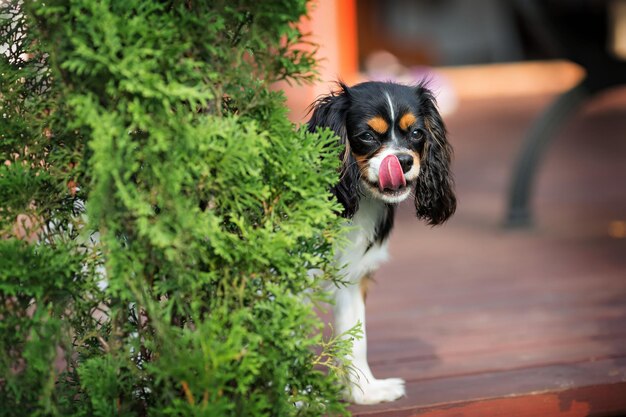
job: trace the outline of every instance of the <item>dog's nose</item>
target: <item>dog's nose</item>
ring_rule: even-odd
[[[413,159],[412,155],[405,154],[404,154],[397,155],[400,164],[404,173],[408,172],[412,167],[413,165]]]

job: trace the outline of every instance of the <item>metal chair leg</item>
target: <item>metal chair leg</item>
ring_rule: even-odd
[[[522,150],[516,163],[509,191],[508,210],[505,222],[505,228],[518,228],[527,227],[532,224],[532,214],[529,202],[533,189],[535,177],[539,164],[551,139],[572,113],[592,94],[584,79],[575,87],[559,96],[556,100],[540,117],[531,127],[524,141]]]

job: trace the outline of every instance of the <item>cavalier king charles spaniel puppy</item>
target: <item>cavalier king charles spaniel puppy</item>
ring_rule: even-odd
[[[310,131],[325,127],[332,129],[339,138],[343,149],[339,183],[331,190],[343,207],[343,216],[349,220],[348,245],[338,248],[336,259],[347,284],[334,290],[335,331],[342,335],[360,322],[363,332],[363,338],[355,341],[351,358],[355,372],[351,373],[345,399],[358,404],[371,404],[394,400],[404,395],[404,380],[397,378],[375,379],[367,362],[365,324],[365,299],[367,283],[372,273],[387,257],[387,242],[393,226],[396,205],[413,195],[417,218],[425,221],[430,225],[437,225],[446,221],[455,211],[456,203],[450,167],[452,149],[446,137],[446,130],[431,91],[422,84],[410,86],[387,82],[366,82],[350,87],[340,83],[338,91],[322,97],[312,104],[312,116],[307,125]]]

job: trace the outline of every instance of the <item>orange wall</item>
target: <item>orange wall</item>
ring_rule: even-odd
[[[316,57],[318,61],[318,69],[320,80],[311,85],[296,85],[290,86],[286,83],[278,83],[275,88],[284,90],[287,97],[287,104],[290,109],[290,119],[295,122],[303,122],[307,120],[306,109],[318,96],[325,94],[335,88],[334,82],[340,79],[349,84],[353,83],[357,80],[358,64],[356,17],[356,0],[316,0],[309,4],[309,19],[303,19],[299,25],[302,33],[310,33],[309,40],[319,46]]]

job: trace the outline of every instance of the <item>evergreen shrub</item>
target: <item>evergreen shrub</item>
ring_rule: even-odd
[[[338,382],[346,367],[336,365],[348,347],[346,342],[321,337],[322,323],[313,310],[325,299],[321,283],[332,275],[332,247],[339,237],[338,205],[327,192],[337,176],[338,152],[332,132],[308,133],[288,122],[283,94],[269,89],[276,80],[305,81],[313,79],[313,57],[295,24],[306,12],[306,0],[13,0],[0,2],[0,387],[0,416],[300,416],[346,414]],[[309,276],[312,269],[326,271],[323,275]]]

